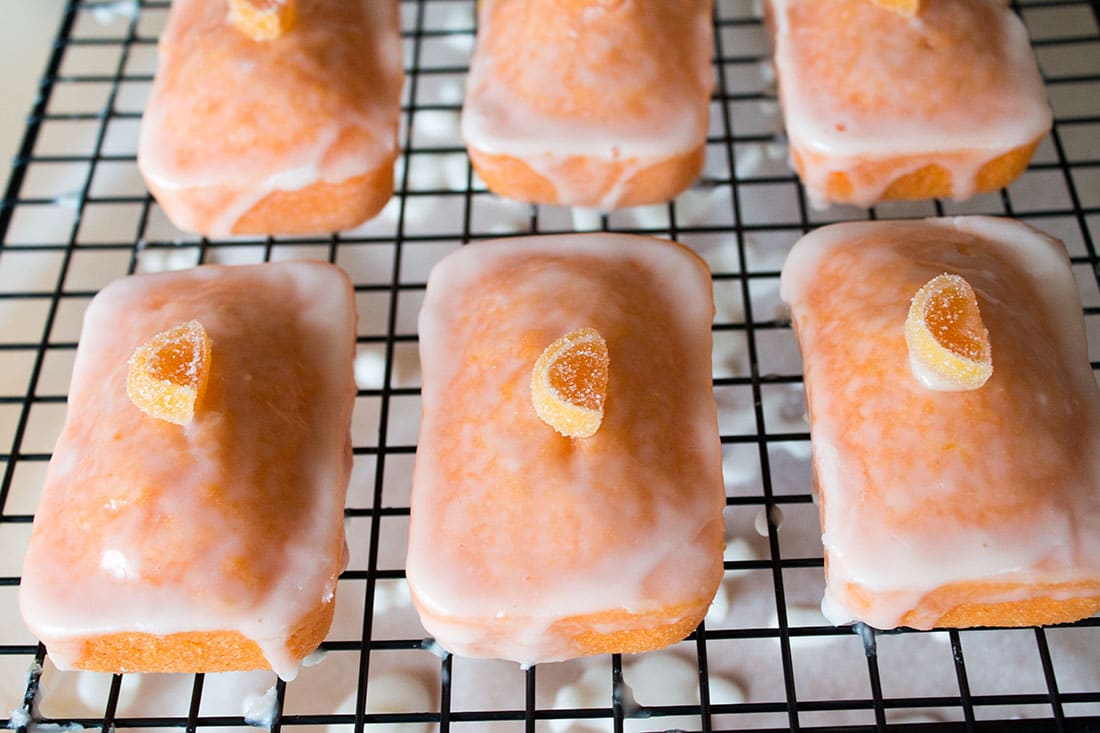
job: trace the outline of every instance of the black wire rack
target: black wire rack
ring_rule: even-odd
[[[406,73],[396,194],[382,215],[356,230],[319,238],[203,239],[174,229],[144,187],[136,167],[137,130],[156,64],[156,40],[169,8],[167,1],[67,2],[0,208],[0,612],[0,723],[20,731],[81,728],[227,730],[257,725],[302,732],[416,731],[863,730],[1100,730],[1100,618],[1050,628],[878,633],[828,625],[815,609],[822,590],[822,553],[811,479],[798,350],[777,294],[780,268],[790,245],[813,227],[836,220],[983,213],[1018,217],[1066,241],[1080,290],[1094,371],[1100,362],[1100,4],[1073,0],[1011,2],[1031,34],[1054,108],[1056,122],[1026,173],[1008,189],[963,203],[936,201],[813,211],[787,164],[760,5],[748,0],[715,0],[715,88],[704,178],[673,204],[601,215],[506,202],[489,193],[472,172],[457,130],[464,76],[475,35],[473,0],[401,0]],[[720,597],[704,623],[680,645],[647,655],[598,657],[522,670],[514,664],[446,656],[431,645],[408,602],[403,566],[419,402],[416,314],[431,264],[464,242],[487,237],[592,229],[633,232],[675,238],[695,248],[711,265],[716,298],[714,388],[720,407],[729,543]],[[20,567],[44,470],[65,411],[66,392],[83,308],[102,285],[130,273],[218,262],[255,262],[299,257],[324,259],[342,265],[353,277],[360,316],[353,439],[355,466],[345,512],[352,560],[339,582],[336,621],[322,648],[324,659],[287,684],[264,672],[214,675],[99,675],[59,672],[17,617]]]

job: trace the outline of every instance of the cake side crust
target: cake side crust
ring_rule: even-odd
[[[942,154],[842,161],[792,146],[792,157],[800,177],[824,178],[824,197],[827,201],[867,206],[877,201],[904,200],[921,200],[931,198],[962,198],[1003,188],[1020,176],[1026,169],[1040,140],[1036,140],[998,155],[981,165],[972,181],[957,179],[956,174],[971,154]],[[857,194],[858,185],[853,182],[883,190],[880,195],[870,196]]]
[[[564,157],[553,164],[556,178],[571,182],[563,187],[558,186],[528,162],[513,156],[487,153],[470,146],[468,150],[474,168],[490,189],[501,196],[521,201],[566,206],[590,206],[593,201],[614,202],[614,207],[628,207],[666,202],[685,190],[701,173],[705,157],[705,144],[691,151],[658,162],[637,159],[615,160],[576,156]],[[591,196],[573,197],[569,193],[585,188],[594,192]]]
[[[227,234],[321,234],[353,228],[376,215],[388,203],[393,191],[393,166],[388,162],[369,173],[336,182],[318,181],[298,190],[273,190],[238,216],[228,232],[210,224],[223,214],[226,204],[248,196],[249,190],[229,185],[175,189],[163,189],[153,181],[148,182],[150,190],[171,221],[180,228],[210,236],[223,236]]]
[[[160,635],[138,632],[127,632],[90,637],[80,642],[80,655],[72,666],[76,669],[116,673],[201,673],[268,669],[272,666],[257,643],[236,630],[182,632]],[[336,604],[329,602],[322,604],[304,618],[287,640],[286,655],[299,661],[317,648],[324,639],[331,624]]]

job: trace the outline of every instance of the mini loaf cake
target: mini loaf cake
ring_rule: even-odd
[[[445,649],[461,655],[510,659],[525,665],[599,653],[644,651],[674,643],[692,631],[703,618],[722,577],[724,486],[710,367],[713,302],[708,268],[691,250],[671,242],[626,235],[596,234],[512,239],[469,245],[440,262],[431,273],[419,323],[422,376],[422,416],[412,492],[407,577],[422,623]]]
[[[668,201],[685,189],[702,171],[712,83],[711,59],[713,44],[709,0],[681,0],[675,3],[634,0],[486,0],[480,4],[478,39],[470,70],[461,128],[474,167],[492,191],[505,197],[537,203],[610,209]]]
[[[1003,0],[927,0],[922,3],[882,2],[896,7],[899,13],[866,0],[768,0],[781,102],[792,159],[812,204],[821,207],[833,202],[869,206],[883,200],[946,197],[961,199],[1005,186],[1021,174],[1040,140],[1051,128],[1051,112],[1025,27]]]
[[[781,295],[789,303],[802,352],[826,565],[825,613],[835,623],[861,620],[877,628],[1046,624],[1080,619],[1100,610],[1100,394],[1088,360],[1080,301],[1063,244],[1011,220],[976,217],[881,223],[848,223],[824,227],[804,237],[792,250],[782,273]]]
[[[125,278],[105,288],[88,307],[77,353],[64,427],[49,466],[19,586],[21,611],[28,626],[44,643],[56,667],[116,672],[204,672],[272,668],[285,680],[295,676],[298,661],[321,643],[332,619],[337,578],[346,561],[342,511],[351,465],[349,426],[355,390],[352,371],[356,319],[351,284],[338,267],[305,261],[240,267],[205,266],[189,270]]]
[[[403,74],[397,1],[393,0],[282,0],[294,13],[267,19],[251,0],[175,0],[159,44],[159,66],[141,127],[137,161],[145,181],[170,220],[179,228],[207,235],[320,233],[353,227],[377,213],[392,196],[392,179]]]

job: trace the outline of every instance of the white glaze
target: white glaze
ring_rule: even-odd
[[[137,154],[140,170],[154,192],[166,194],[162,203],[177,227],[214,236],[227,236],[241,217],[271,192],[300,190],[316,183],[338,183],[390,164],[396,153],[398,101],[403,78],[397,4],[388,1],[365,0],[337,9],[332,0],[302,0],[295,26],[284,37],[268,43],[249,42],[228,23],[224,0],[176,0],[159,44],[160,65],[142,123]],[[191,198],[177,202],[176,195],[195,197],[207,192],[200,202]],[[218,65],[204,63],[203,56],[218,59]]]
[[[920,605],[925,595],[947,584],[988,581],[1028,585],[1100,580],[1100,396],[1088,360],[1080,304],[1064,247],[1059,242],[1011,220],[973,217],[906,222],[837,224],[812,232],[794,246],[782,273],[781,296],[790,303],[804,358],[816,475],[820,487],[827,587],[822,611],[836,624],[857,618],[881,629],[897,626],[909,611],[908,625],[927,628],[940,617]],[[998,368],[982,389],[961,393],[928,390],[910,375],[903,326],[912,291],[945,270],[965,276],[978,298]],[[872,612],[856,614],[847,584],[852,583],[875,595]],[[1026,587],[986,597],[987,602],[1023,600],[1035,591]]]
[[[911,351],[909,355],[909,365],[914,378],[918,380],[924,387],[934,390],[952,392],[967,391],[975,387],[960,384],[946,377],[940,372],[930,367],[920,359],[919,355]]]
[[[971,0],[929,3],[916,18],[907,21],[883,10],[854,0],[769,0],[775,39],[775,61],[780,83],[780,98],[792,152],[803,154],[803,183],[812,202],[819,207],[827,205],[827,182],[833,172],[846,172],[854,188],[850,202],[866,207],[878,201],[891,181],[934,162],[949,171],[953,181],[952,196],[958,200],[975,194],[980,167],[1002,154],[1035,141],[1049,130],[1052,117],[1039,71],[1029,45],[1026,28],[1002,0]],[[791,25],[791,12],[806,12],[808,8],[820,8],[820,16],[835,18],[846,12],[842,37],[837,37],[838,27],[806,23]],[[888,169],[872,177],[852,173],[857,164],[890,162]],[[961,40],[944,36],[960,28],[974,28]],[[892,18],[892,22],[862,27],[878,16]],[[861,110],[844,97],[857,97],[870,108]],[[828,162],[811,163],[809,156],[825,156]]]
[[[137,14],[139,9],[137,0],[117,0],[114,2],[102,3],[91,7],[91,11],[94,18],[100,25],[112,25],[117,18],[130,19],[134,18]]]
[[[505,240],[468,246],[442,260],[433,270],[419,320],[423,410],[413,486],[407,576],[423,625],[448,650],[468,656],[497,657],[529,664],[578,656],[572,634],[552,627],[562,619],[607,611],[638,613],[693,603],[702,617],[721,576],[721,511],[724,501],[716,412],[710,379],[712,297],[706,265],[682,246],[624,235],[594,234]],[[606,413],[601,429],[589,439],[565,439],[539,420],[530,401],[531,368],[546,344],[582,324],[597,329],[607,341],[611,360]],[[611,632],[615,627],[595,624],[596,631]]]
[[[276,686],[272,686],[261,694],[250,695],[244,699],[242,706],[242,712],[245,722],[249,725],[270,730],[278,712],[278,696]]]
[[[74,368],[66,423],[50,463],[22,575],[19,605],[29,628],[46,643],[50,659],[63,670],[80,660],[82,638],[128,632],[162,635],[188,631],[237,631],[256,642],[278,675],[292,679],[298,662],[286,651],[287,638],[310,610],[331,601],[336,579],[344,563],[342,509],[351,464],[348,431],[354,388],[351,365],[355,323],[354,301],[346,276],[326,263],[298,262],[236,267],[203,267],[181,272],[129,277],[104,288],[88,308]],[[137,345],[166,326],[193,318],[202,321],[212,343],[210,382],[193,422],[183,429],[149,418],[128,401],[125,387],[128,356]]]
[[[713,39],[707,4],[692,0],[690,36],[672,41],[689,49],[690,63],[672,69],[657,56],[618,53],[619,47],[647,49],[645,23],[638,20],[652,11],[636,0],[618,3],[597,2],[583,8],[566,4],[539,16],[540,22],[561,23],[548,34],[564,30],[569,39],[584,38],[566,49],[545,41],[546,27],[509,29],[508,43],[522,50],[522,86],[508,82],[516,57],[499,59],[481,39],[472,58],[461,124],[463,138],[469,147],[485,154],[517,157],[555,187],[559,204],[609,210],[616,208],[633,174],[661,161],[693,151],[705,143],[708,120],[708,99],[712,83],[711,58]],[[578,157],[627,165],[614,181],[571,182],[564,169],[569,159]],[[479,39],[493,37],[493,0],[483,3],[479,18]],[[619,89],[650,88],[646,103],[628,111]],[[608,109],[572,109],[577,91],[596,96]],[[530,99],[527,89],[536,89],[540,99]]]
[[[730,611],[731,606],[730,593],[724,583],[719,586],[704,619],[708,626],[714,627],[724,622]]]

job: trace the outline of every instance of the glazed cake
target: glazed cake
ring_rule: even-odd
[[[122,672],[205,672],[269,668],[285,679],[294,678],[298,661],[317,647],[330,627],[337,578],[346,561],[342,511],[351,465],[349,425],[355,390],[352,373],[356,318],[351,283],[338,267],[305,261],[237,267],[205,266],[189,270],[124,278],[101,291],[88,307],[73,372],[65,424],[48,469],[23,569],[19,601],[26,624],[46,645],[50,660],[59,668]],[[193,386],[193,415],[180,414],[157,385],[177,395]]]
[[[480,4],[478,38],[468,77],[461,129],[473,166],[492,192],[516,200],[605,210],[668,201],[687,188],[702,170],[712,82],[711,57],[713,45],[709,0],[686,0],[674,3],[647,3],[634,0],[486,0]]]
[[[234,234],[294,234],[321,233],[354,227],[379,212],[391,196],[403,73],[397,1],[297,0],[295,11],[275,37],[258,40],[234,21],[225,0],[175,0],[159,42],[159,66],[141,125],[138,161],[143,178],[171,221],[179,228],[212,237]]]
[[[836,623],[858,620],[883,629],[1047,624],[1083,618],[1100,610],[1100,396],[1087,354],[1080,301],[1063,244],[1011,219],[972,218],[832,225],[812,232],[793,247],[782,274],[781,294],[790,306],[802,353],[826,566],[825,614]],[[921,333],[934,335],[950,348],[922,340]]]
[[[709,271],[703,261],[682,245],[638,236],[594,234],[508,239],[470,245],[442,260],[431,273],[419,322],[422,375],[422,416],[412,492],[407,577],[422,623],[444,648],[460,655],[509,659],[527,665],[597,653],[636,652],[672,644],[689,634],[702,619],[722,578],[724,484],[710,367],[713,304]],[[581,358],[571,376],[590,377],[591,394],[578,390],[578,407],[600,415],[581,429],[567,420],[571,405],[547,405],[542,366],[570,351]],[[598,391],[604,397],[579,404]]]
[[[1039,141],[1050,129],[1052,116],[1040,74],[1024,26],[1003,0],[926,0],[912,18],[865,0],[767,0],[781,104],[792,160],[812,204],[821,208],[831,203],[848,203],[866,207],[887,199],[964,198],[1005,186],[1024,171]]]

